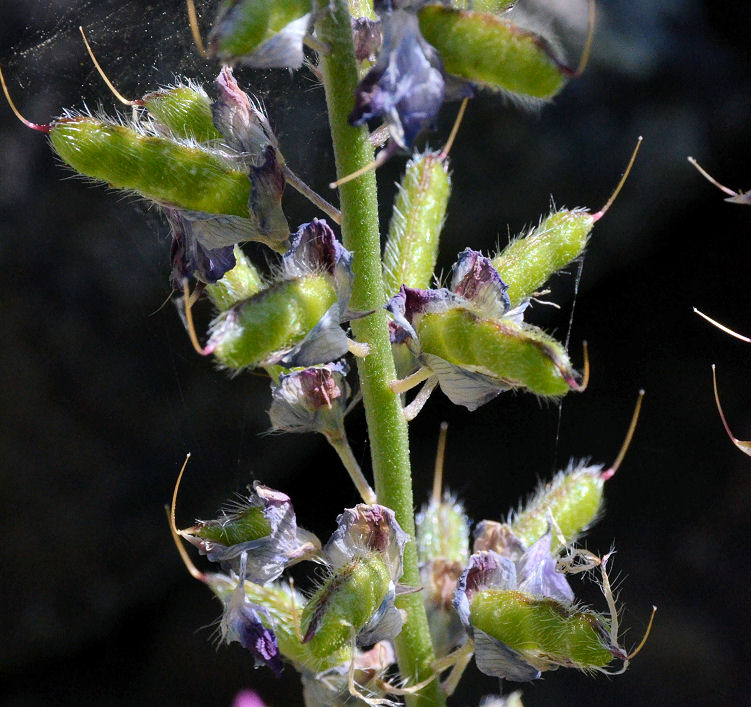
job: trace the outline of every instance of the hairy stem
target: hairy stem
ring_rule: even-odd
[[[363,310],[374,310],[374,314],[351,323],[355,337],[370,344],[369,356],[357,360],[369,433],[375,485],[379,503],[393,509],[400,525],[414,539],[413,499],[407,427],[399,398],[388,386],[396,377],[391,350],[386,313],[383,309],[385,294],[382,280],[375,173],[369,172],[340,187],[343,239],[345,247],[353,251],[355,275],[351,307]],[[318,26],[318,38],[331,47],[331,53],[321,58],[321,63],[338,179],[372,162],[373,150],[365,127],[355,129],[348,124],[347,117],[354,104],[354,94],[358,79],[347,0],[331,0],[328,11]],[[400,597],[399,606],[408,612],[407,621],[395,643],[402,677],[412,684],[428,679],[432,672],[433,651],[421,593]],[[424,707],[445,705],[445,696],[436,680],[417,693],[406,698],[408,705]],[[405,547],[403,584],[420,584],[415,543],[411,542]]]

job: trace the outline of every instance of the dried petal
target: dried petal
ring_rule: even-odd
[[[264,614],[270,622],[267,612],[261,606],[254,604],[247,599],[244,586],[247,552],[241,552],[237,587],[230,596],[226,604],[220,627],[222,638],[225,643],[238,642],[254,656],[257,665],[267,665],[278,677],[282,670],[282,661],[274,632],[263,624],[259,614]]]
[[[335,570],[349,563],[355,556],[376,552],[384,557],[393,582],[397,582],[401,578],[404,546],[410,538],[400,527],[392,510],[377,504],[371,505],[359,504],[354,508],[346,509],[337,519],[337,528],[325,546],[323,552],[325,558]]]
[[[420,131],[433,123],[444,99],[444,84],[442,63],[434,49],[422,38],[417,17],[414,12],[396,10],[382,16],[384,36],[383,46],[376,64],[361,81],[356,90],[355,107],[349,117],[350,124],[359,125],[372,118],[384,115],[389,125],[392,139],[403,149],[410,149]]]
[[[243,575],[246,579],[257,584],[263,584],[279,577],[286,567],[314,553],[318,541],[311,534],[297,527],[295,514],[290,500],[287,495],[255,482],[251,493],[241,508],[225,513],[217,520],[200,522],[194,527],[180,533],[211,561],[219,563],[225,569],[232,569],[239,573],[241,558],[247,554]]]
[[[317,432],[327,435],[344,436],[344,415],[350,390],[346,381],[347,365],[343,362],[329,364],[297,371],[280,376],[278,383],[272,383],[272,403],[269,412],[273,429],[294,432]]]
[[[477,313],[485,317],[501,318],[507,313],[510,307],[510,300],[507,293],[508,287],[503,281],[489,258],[485,257],[480,252],[467,248],[459,256],[457,262],[452,266],[453,274],[451,285],[451,290],[470,302]]]

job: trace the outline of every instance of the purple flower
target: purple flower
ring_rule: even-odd
[[[416,13],[405,10],[395,10],[381,14],[384,37],[377,63],[361,81],[356,90],[355,107],[349,117],[350,124],[359,125],[372,118],[384,116],[389,125],[391,137],[401,149],[410,149],[422,128],[432,125],[444,100],[444,83],[442,63],[436,51],[423,38],[419,28],[419,23]]]
[[[270,624],[270,617],[264,608],[249,601],[245,592],[247,551],[243,551],[240,556],[240,563],[237,586],[228,599],[220,626],[222,637],[225,643],[238,642],[253,655],[256,665],[267,665],[277,677],[281,674],[283,666],[281,657],[274,632],[262,622],[262,614]]]

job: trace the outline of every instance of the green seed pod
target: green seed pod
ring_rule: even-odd
[[[447,73],[493,88],[538,99],[550,99],[561,89],[571,72],[555,56],[551,47],[545,39],[508,21],[490,13],[457,10],[440,5],[429,5],[419,9],[420,28],[425,39],[438,51]]]
[[[388,296],[395,294],[402,285],[415,288],[426,288],[430,285],[437,257],[440,233],[443,223],[450,191],[450,181],[447,162],[436,152],[426,152],[421,155],[415,155],[407,164],[394,207],[383,259],[384,280]]]
[[[244,543],[268,536],[271,532],[271,525],[264,515],[263,509],[255,506],[244,507],[239,513],[226,516],[219,521],[213,521],[203,522],[189,530],[191,534],[201,539],[228,546]]]
[[[206,348],[206,353],[214,353],[220,363],[226,367],[237,369],[262,365],[273,353],[288,349],[298,343],[313,329],[329,308],[337,302],[337,294],[333,278],[324,274],[307,276],[280,282],[233,306],[221,314],[212,324],[210,338]]]
[[[209,52],[221,60],[230,60],[248,56],[266,42],[272,39],[289,24],[310,12],[312,8],[312,0],[226,0],[220,8],[215,25],[209,37]]]
[[[416,536],[417,549],[419,562],[423,564],[437,558],[452,562],[465,563],[469,555],[469,523],[463,507],[450,493],[446,492],[441,502],[437,504],[432,502],[425,506],[416,518],[417,529]]]
[[[200,147],[191,146],[158,136],[144,134],[132,128],[104,122],[94,118],[83,116],[58,120],[51,125],[50,137],[53,148],[64,162],[81,174],[105,182],[115,188],[133,191],[150,200],[182,209],[210,214],[232,215],[247,218],[251,184],[247,174],[236,169],[226,160]]]
[[[571,464],[567,470],[558,472],[551,481],[543,485],[522,510],[509,521],[512,532],[528,547],[545,533],[551,516],[567,542],[571,541],[596,521],[602,507],[605,478],[602,465],[587,466]],[[560,546],[560,542],[554,533],[551,550],[556,551]]]
[[[297,670],[310,669],[313,665],[316,670],[326,670],[350,661],[349,645],[345,645],[328,653],[314,654],[309,645],[301,642],[298,637],[299,627],[299,619],[304,603],[301,594],[284,583],[276,583],[261,585],[246,581],[244,585],[245,595],[250,602],[263,608],[268,614],[259,613],[259,617],[265,626],[274,632],[281,653],[285,659],[292,663]],[[223,603],[227,602],[236,587],[236,581],[225,575],[206,575],[206,583]]]
[[[333,573],[312,596],[303,610],[302,616],[303,642],[315,656],[325,657],[349,644],[353,635],[360,631],[374,616],[388,594],[391,581],[390,570],[380,553],[368,553],[356,557]]]
[[[235,267],[229,271],[215,284],[206,286],[206,292],[210,300],[219,311],[225,311],[235,304],[256,294],[264,287],[263,279],[255,267],[243,252],[239,246],[234,246],[234,252],[236,263]]]
[[[488,589],[474,593],[470,602],[470,614],[472,626],[519,653],[526,662],[539,670],[548,670],[561,665],[585,670],[604,667],[623,652],[620,648],[611,645],[609,623],[599,614],[549,598],[536,598],[522,592],[511,590]]]
[[[616,473],[622,462],[635,432],[644,391],[640,390],[639,394],[623,444],[613,464],[607,469],[603,469],[603,465],[589,465],[571,462],[565,471],[559,471],[550,482],[541,485],[522,511],[511,515],[507,524],[515,537],[527,547],[538,540],[547,531],[551,517],[558,532],[554,533],[551,543],[551,551],[556,552],[561,546],[560,534],[566,543],[570,543],[596,521],[602,510],[604,483]]]
[[[512,242],[498,255],[491,262],[508,286],[507,292],[513,308],[541,288],[553,273],[565,267],[583,253],[595,222],[592,215],[585,209],[562,209],[551,214],[542,221],[538,227]]]
[[[453,365],[501,380],[512,387],[522,387],[540,396],[560,396],[579,386],[567,354],[561,344],[537,328],[530,325],[517,323],[510,319],[482,319],[465,308],[454,308],[442,312],[428,313],[421,316],[416,328],[424,356],[434,355]]]
[[[151,115],[167,128],[178,138],[193,139],[201,143],[222,140],[222,136],[213,123],[210,99],[203,89],[192,81],[186,85],[179,85],[145,95],[141,102]]]

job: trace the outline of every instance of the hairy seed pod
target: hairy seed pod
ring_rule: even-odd
[[[547,670],[560,665],[584,670],[605,667],[616,657],[623,657],[621,648],[612,645],[609,636],[610,627],[604,618],[595,612],[568,605],[551,598],[536,598],[522,592],[511,590],[488,589],[475,593],[470,603],[471,623],[475,630],[480,630],[520,654],[524,660],[539,670]]]
[[[201,523],[191,530],[193,535],[204,540],[229,546],[250,542],[268,536],[271,532],[271,525],[264,515],[262,508],[250,506],[239,512],[226,517],[219,521],[209,521]]]
[[[567,353],[559,342],[535,327],[514,322],[510,319],[482,319],[463,307],[422,315],[416,328],[423,353],[435,355],[453,365],[498,379],[513,387],[522,387],[540,396],[561,396],[578,386],[575,372],[572,368]]]
[[[209,39],[209,52],[221,60],[229,60],[248,56],[261,45],[271,39],[289,24],[310,12],[312,8],[312,0],[225,0],[219,10],[219,14]]]
[[[207,296],[218,310],[225,311],[235,304],[257,294],[263,287],[263,279],[255,267],[239,247],[235,245],[234,252],[236,262],[235,267],[225,273],[223,277],[214,284],[206,285]]]
[[[395,294],[402,285],[415,288],[426,288],[430,285],[437,257],[440,233],[445,215],[450,191],[450,180],[447,163],[438,153],[429,151],[421,155],[415,155],[407,164],[395,202],[383,259],[384,280],[388,296]]]
[[[209,142],[222,139],[222,135],[215,127],[212,119],[211,102],[205,91],[196,85],[180,85],[151,93],[143,97],[142,101],[144,106],[153,117],[170,130],[173,135],[179,138],[193,139],[201,143]]]
[[[245,594],[248,601],[263,608],[266,611],[259,616],[266,627],[274,631],[280,652],[285,659],[293,664],[297,670],[309,669],[314,665],[316,670],[325,670],[349,661],[350,652],[348,646],[341,647],[328,653],[314,654],[309,645],[301,642],[298,637],[298,622],[304,603],[300,593],[280,582],[262,585],[244,581]],[[217,596],[224,602],[229,598],[236,586],[236,581],[225,575],[207,575],[207,583]]]
[[[493,88],[501,89],[510,93],[540,99],[549,99],[561,89],[571,71],[562,65],[545,39],[508,21],[490,13],[457,10],[441,5],[428,5],[419,10],[420,28],[425,39],[438,51],[447,73]]]
[[[544,218],[538,227],[510,243],[502,252],[492,259],[492,263],[508,287],[508,292],[512,308],[535,292],[557,271],[565,267],[583,253],[595,221],[592,214],[584,209],[561,209]]]
[[[585,466],[571,464],[567,470],[558,472],[550,482],[543,484],[521,512],[513,516],[509,523],[514,533],[527,547],[538,539],[546,532],[551,515],[566,542],[571,541],[596,521],[603,503],[603,488],[605,481],[602,465]],[[554,533],[552,546],[553,552],[561,546]]]
[[[248,219],[251,184],[247,174],[234,168],[228,161],[200,147],[191,146],[158,136],[143,134],[131,128],[84,116],[58,120],[51,125],[50,136],[52,146],[63,161],[78,172],[88,177],[105,182],[115,188],[133,191],[155,202],[187,210],[212,214],[233,215]]]
[[[389,569],[380,553],[369,553],[356,556],[349,562],[336,570],[313,595],[303,610],[302,617],[303,642],[315,656],[324,657],[350,643],[353,635],[360,631],[374,616],[386,598],[392,581]]]
[[[223,366],[236,369],[261,365],[272,353],[288,348],[301,341],[315,326],[331,306],[337,302],[337,294],[332,276],[314,274],[280,282],[235,305],[221,314],[213,323],[207,351],[214,354]]]
[[[450,562],[459,562],[465,564],[469,555],[469,522],[462,505],[447,491],[440,503],[429,502],[416,517],[416,545],[420,564],[424,564],[436,558],[440,558]]]

